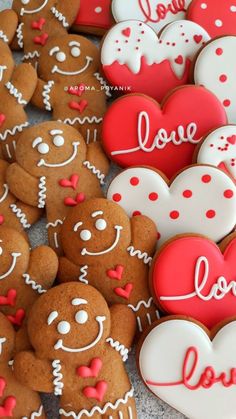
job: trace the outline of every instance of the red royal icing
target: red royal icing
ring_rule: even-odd
[[[78,103],[74,101],[69,102],[69,106],[71,109],[79,111],[79,113],[81,113],[87,108],[88,104],[89,103],[85,100],[82,100]]]
[[[34,40],[34,43],[42,46],[46,46],[45,45],[48,39],[49,35],[46,33],[43,34],[39,36],[34,37],[33,42]]]
[[[129,38],[131,34],[131,28],[127,27],[126,29],[122,30],[122,35],[124,35],[124,36]]]
[[[41,31],[43,27],[46,22],[47,21],[43,18],[38,19],[40,20],[34,21],[31,23],[31,28],[35,30],[39,30]]]
[[[21,326],[25,317],[25,310],[23,309],[18,309],[15,315],[7,315],[8,320],[14,325],[19,326]]]
[[[89,386],[84,388],[83,391],[84,396],[88,398],[92,398],[95,399],[100,402],[102,401],[107,390],[108,385],[106,381],[99,381],[94,388]]]
[[[196,145],[204,135],[215,128],[227,123],[226,114],[221,104],[213,94],[200,86],[188,86],[177,90],[168,97],[162,108],[150,98],[140,95],[125,96],[114,102],[108,110],[104,118],[102,135],[104,148],[111,159],[121,166],[126,167],[138,165],[145,165],[152,166],[162,171],[170,178],[178,171],[191,164]],[[167,141],[175,136],[179,146],[173,140]],[[166,142],[161,142],[162,135]],[[209,116],[208,108],[212,110]],[[117,203],[119,198],[117,194]]]
[[[236,238],[233,238],[227,246],[223,254],[217,245],[210,240],[205,238],[195,236],[176,239],[171,242],[160,252],[155,261],[152,271],[152,286],[156,298],[165,312],[172,314],[181,314],[187,316],[191,316],[204,324],[209,328],[211,328],[224,319],[236,315],[236,278],[235,271],[236,249]],[[231,195],[229,189],[226,193],[226,198]]]
[[[70,197],[66,197],[64,200],[64,204],[67,206],[76,206],[80,203],[84,202],[85,198],[85,194],[83,193],[79,193],[77,194],[75,199]]]
[[[3,396],[6,385],[6,380],[4,378],[0,377],[0,397],[1,397]]]
[[[124,270],[124,266],[120,265],[117,265],[114,270],[111,269],[107,271],[107,276],[112,279],[114,279],[121,280],[123,275]]]
[[[14,417],[13,415],[13,411],[16,406],[16,398],[13,396],[9,396],[4,400],[4,404],[1,406],[0,407],[0,417],[5,418],[10,417]]]
[[[17,293],[15,289],[9,289],[6,296],[0,296],[0,305],[6,305],[13,306],[15,305]]]
[[[176,63],[182,65],[184,61],[183,56],[181,55],[179,55],[175,60]]]
[[[111,0],[89,0],[89,2],[86,0],[80,0],[80,6],[79,11],[75,23],[76,25],[87,26],[94,28],[109,29],[113,23],[111,12]]]
[[[199,44],[202,40],[203,36],[202,38],[202,35],[194,35],[194,37],[193,37],[196,43]]]
[[[0,225],[2,225],[3,224],[5,220],[3,215],[0,215]]]
[[[227,142],[233,145],[236,143],[236,135],[231,135],[233,136],[227,137],[226,141],[227,139]]]
[[[5,123],[6,117],[5,115],[1,113],[0,116],[0,128],[2,124],[3,126],[4,121]]]
[[[88,366],[81,366],[76,369],[76,372],[79,377],[85,378],[92,377],[96,378],[99,374],[101,370],[102,366],[102,362],[100,358],[94,358],[90,363],[90,365]]]
[[[70,93],[68,94],[74,95],[80,97],[85,91],[86,85],[82,83],[77,86],[73,86],[69,87],[68,92]]]
[[[123,287],[124,288],[120,287],[114,289],[115,294],[116,294],[120,297],[128,300],[130,297],[131,293],[133,289],[133,284],[131,283],[127,284]]]
[[[67,188],[71,188],[75,190],[77,186],[79,178],[80,177],[76,174],[72,174],[70,178],[68,179],[61,179],[59,182],[60,186]]]
[[[150,0],[138,0],[139,6],[145,18],[145,23],[157,23],[167,18],[169,14],[175,15],[181,12],[185,12],[187,7],[186,5],[186,1],[184,0],[170,0],[170,2],[166,5],[162,3],[159,1],[156,2],[157,4],[155,9],[156,15],[152,15],[152,6],[150,2]]]

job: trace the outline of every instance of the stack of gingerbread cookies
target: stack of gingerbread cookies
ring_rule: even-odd
[[[104,419],[159,419],[157,399],[150,414],[136,408],[135,397],[142,403],[148,403],[132,384],[124,364],[133,348],[137,359],[136,367],[143,382],[153,394],[190,419],[236,419],[234,404],[236,396],[236,171],[236,2],[231,0],[108,0],[2,0],[0,16],[0,359],[0,418],[31,419],[41,418]],[[56,397],[59,404],[54,410],[47,409]],[[171,419],[181,417],[171,409]],[[48,394],[45,406],[41,393]]]

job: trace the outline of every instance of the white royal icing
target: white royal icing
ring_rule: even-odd
[[[132,246],[129,246],[127,249],[127,250],[131,257],[136,257],[141,260],[143,260],[144,265],[145,264],[149,264],[150,265],[152,261],[152,257],[151,257],[146,253],[148,252],[141,252],[140,250],[136,249]]]
[[[49,0],[44,0],[40,6],[38,8],[34,9],[28,10],[24,8],[21,9],[20,14],[22,17],[25,14],[34,14],[40,12],[47,4]]]
[[[216,242],[220,240],[233,230],[236,223],[236,186],[229,176],[222,171],[216,168],[208,166],[193,166],[183,171],[177,176],[169,187],[161,175],[151,169],[142,167],[131,168],[124,171],[120,174],[111,182],[107,195],[108,199],[116,201],[127,213],[130,217],[137,211],[149,217],[156,223],[160,236],[160,244],[177,234],[191,233],[204,234]],[[140,182],[134,186],[130,183],[131,178],[137,178]],[[230,199],[224,196],[225,192],[229,190],[232,194]],[[151,199],[154,193],[154,200]]]
[[[82,283],[86,284],[86,285],[90,282],[85,278],[87,278],[88,270],[88,265],[85,265],[80,268],[80,273],[81,273],[79,277],[79,281]]]
[[[197,163],[202,164],[209,164],[218,167],[223,163],[225,167],[231,176],[236,180],[236,125],[229,125],[227,126],[221,127],[210,133],[205,139],[200,148],[198,152]]]
[[[43,405],[42,405],[38,408],[40,409],[36,412],[31,413],[30,416],[26,417],[27,416],[22,417],[22,419],[33,419],[37,418],[41,416],[43,412]]]
[[[17,262],[17,257],[18,259],[21,255],[21,253],[16,252],[12,252],[11,254],[12,258],[12,262],[10,267],[9,267],[8,271],[3,274],[0,276],[0,280],[2,280],[8,277],[14,270]]]
[[[66,21],[66,17],[60,12],[55,8],[57,7],[52,7],[51,10],[52,13],[55,17],[62,25],[64,28],[68,28],[69,27],[69,23]]]
[[[103,118],[98,118],[95,116],[90,117],[86,116],[82,118],[78,117],[76,117],[72,119],[70,118],[66,118],[63,120],[58,120],[59,122],[63,122],[70,125],[75,125],[73,124],[78,123],[82,125],[86,123],[92,124],[97,123],[95,124],[100,124],[103,120]]]
[[[1,30],[0,31],[0,39],[1,39],[6,43],[10,42],[9,41],[9,40],[6,34]]]
[[[46,204],[46,190],[47,192],[46,183],[46,177],[44,176],[42,176],[39,181],[39,185],[38,202],[38,208],[44,208]]]
[[[26,215],[16,204],[11,204],[10,207],[12,211],[16,216],[19,220],[24,229],[30,228],[31,226],[30,222],[29,224]]]
[[[136,306],[134,306],[130,304],[127,306],[129,307],[135,312],[139,311],[139,310],[143,305],[146,308],[150,308],[153,302],[153,298],[151,296],[147,302],[143,300],[140,300]]]
[[[146,24],[130,20],[118,24],[111,28],[104,40],[101,51],[101,60],[102,64],[108,66],[116,62],[122,65],[126,64],[132,73],[137,74],[141,71],[142,57],[145,57],[148,65],[159,64],[165,60],[169,60],[172,68],[176,76],[181,79],[184,73],[186,66],[186,58],[192,60],[204,42],[209,41],[210,37],[202,27],[193,22],[185,20],[173,22],[163,30],[159,38],[153,30]],[[127,37],[121,33],[129,27],[131,36]],[[198,44],[194,39],[195,35],[203,37]],[[183,59],[181,64],[175,61],[180,55]]]
[[[25,284],[31,286],[31,288],[35,291],[36,291],[40,294],[46,293],[48,291],[42,287],[43,286],[39,284],[31,278],[29,274],[28,275],[27,273],[22,275],[25,281]]]
[[[234,403],[236,392],[236,381],[235,376],[236,362],[235,358],[236,344],[236,321],[229,323],[219,330],[212,342],[204,329],[194,322],[180,319],[172,319],[155,326],[144,340],[139,355],[139,366],[142,379],[153,393],[191,419],[235,419],[235,413]],[[184,379],[184,362],[189,349],[191,354],[187,360],[185,368],[185,382]],[[200,379],[207,385],[203,386],[199,385],[195,390],[191,387],[200,384]],[[214,381],[220,374],[222,378]],[[232,380],[231,385],[226,384]]]
[[[7,197],[9,192],[9,188],[7,184],[3,184],[3,193],[1,197],[0,198],[0,203],[4,202],[4,201]]]
[[[61,366],[60,360],[54,360],[52,363],[53,372],[53,376],[55,377],[53,381],[54,389],[54,394],[57,396],[62,395],[63,390],[64,386],[63,381],[62,383],[63,378],[63,374],[61,372],[62,367]]]
[[[23,39],[24,41],[23,33],[23,29],[24,23],[20,23],[18,27],[16,32],[18,45],[22,50],[24,46]]]
[[[29,125],[29,122],[27,121],[19,125],[17,125],[11,129],[9,129],[5,130],[2,134],[0,131],[0,139],[1,141],[5,141],[6,140],[8,135],[12,136],[16,135],[17,132],[22,132],[25,127],[26,129]]]
[[[51,100],[50,98],[51,90],[55,83],[54,81],[49,81],[45,86],[44,84],[42,96],[43,96],[43,102],[47,111],[51,111],[52,109],[52,107],[50,101]]]
[[[122,344],[118,341],[116,341],[112,338],[110,337],[106,339],[106,342],[114,349],[118,352],[119,352],[122,358],[123,362],[126,362],[128,358],[128,356],[129,350]]]
[[[18,104],[23,105],[23,106],[27,105],[27,101],[23,99],[23,96],[21,92],[19,92],[17,88],[10,82],[10,81],[6,83],[5,86],[9,92],[10,94],[10,95],[14,96],[17,100]]]
[[[225,37],[215,39],[206,46],[204,48],[197,57],[194,70],[194,79],[196,84],[204,86],[215,94],[224,106],[226,111],[229,123],[236,123],[236,95],[234,91],[235,70],[236,64],[236,55],[231,53],[236,49],[236,36],[223,36]]]
[[[100,73],[96,72],[97,73],[94,73],[95,78],[97,79],[105,92],[106,96],[110,98],[111,96],[112,98],[112,95],[109,91],[109,86],[105,79],[102,77]]]
[[[98,169],[90,162],[88,161],[84,161],[83,164],[86,168],[92,172],[98,179],[99,180],[101,185],[104,185],[105,174],[104,174]]]
[[[54,222],[51,222],[47,223],[46,228],[47,229],[51,228],[50,227],[54,228],[58,226],[59,225],[63,225],[63,221],[59,219]]]
[[[30,59],[34,59],[35,57],[39,58],[40,56],[39,52],[36,50],[32,51],[31,51],[27,53],[24,56],[23,54],[22,61],[24,61]]]

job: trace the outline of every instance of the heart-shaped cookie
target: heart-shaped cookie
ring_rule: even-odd
[[[130,217],[135,213],[146,215],[154,221],[158,227],[158,231],[160,234],[160,244],[177,234],[190,233],[204,234],[213,240],[217,242],[223,238],[232,231],[236,223],[236,187],[232,179],[219,169],[209,166],[196,166],[198,165],[187,168],[183,171],[170,183],[159,173],[151,168],[143,167],[136,167],[128,169],[119,174],[111,183],[109,187],[107,197],[120,205],[127,213]]]
[[[213,165],[222,169],[236,180],[236,125],[227,125],[219,128],[213,131],[205,138],[200,147],[197,154],[197,163],[202,164],[209,164]]]
[[[220,329],[215,336],[209,332],[202,326],[191,321],[169,317],[168,319],[160,322],[144,337],[139,352],[139,366],[141,377],[151,392],[191,419],[233,419],[235,415],[236,379],[236,321],[232,321]]]
[[[102,138],[104,148],[112,160],[123,167],[127,167],[135,165],[146,165],[154,167],[164,172],[170,178],[178,171],[191,164],[195,149],[201,138],[211,130],[227,123],[225,112],[222,106],[214,95],[202,87],[186,86],[176,90],[167,98],[162,107],[149,97],[137,94],[124,96],[113,103],[108,110],[104,118]]]
[[[236,234],[234,233],[231,237],[226,239],[219,247],[213,242],[205,237],[195,236],[185,236],[174,239],[161,249],[153,262],[151,274],[151,286],[157,302],[165,312],[172,314],[180,314],[192,317],[211,328],[228,317],[236,316],[236,280],[235,271],[236,249]]]
[[[156,33],[147,25],[139,21],[132,20],[119,23],[111,28],[103,40],[101,51],[101,61],[103,71],[110,84],[120,88],[121,93],[129,92],[143,93],[161,101],[170,90],[188,83],[190,72],[191,63],[200,49],[210,38],[205,30],[198,25],[192,22],[184,20],[172,23],[165,28],[158,37]]]

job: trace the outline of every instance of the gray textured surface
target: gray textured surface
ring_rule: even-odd
[[[145,388],[140,379],[137,372],[135,360],[135,351],[133,350],[126,365],[131,380],[134,387],[139,419],[183,419],[182,415],[176,412],[163,402],[158,400]],[[30,239],[33,247],[46,243],[46,236],[45,221],[43,219],[30,230]],[[44,404],[48,414],[48,419],[58,419],[57,410],[57,399],[51,396],[44,396],[43,398]],[[37,110],[29,106],[27,110],[30,122],[34,125],[50,118],[49,114]],[[11,6],[11,0],[0,0],[0,10]],[[110,172],[110,177],[114,176],[116,169],[114,168]],[[16,57],[17,62],[20,58],[18,53]]]

